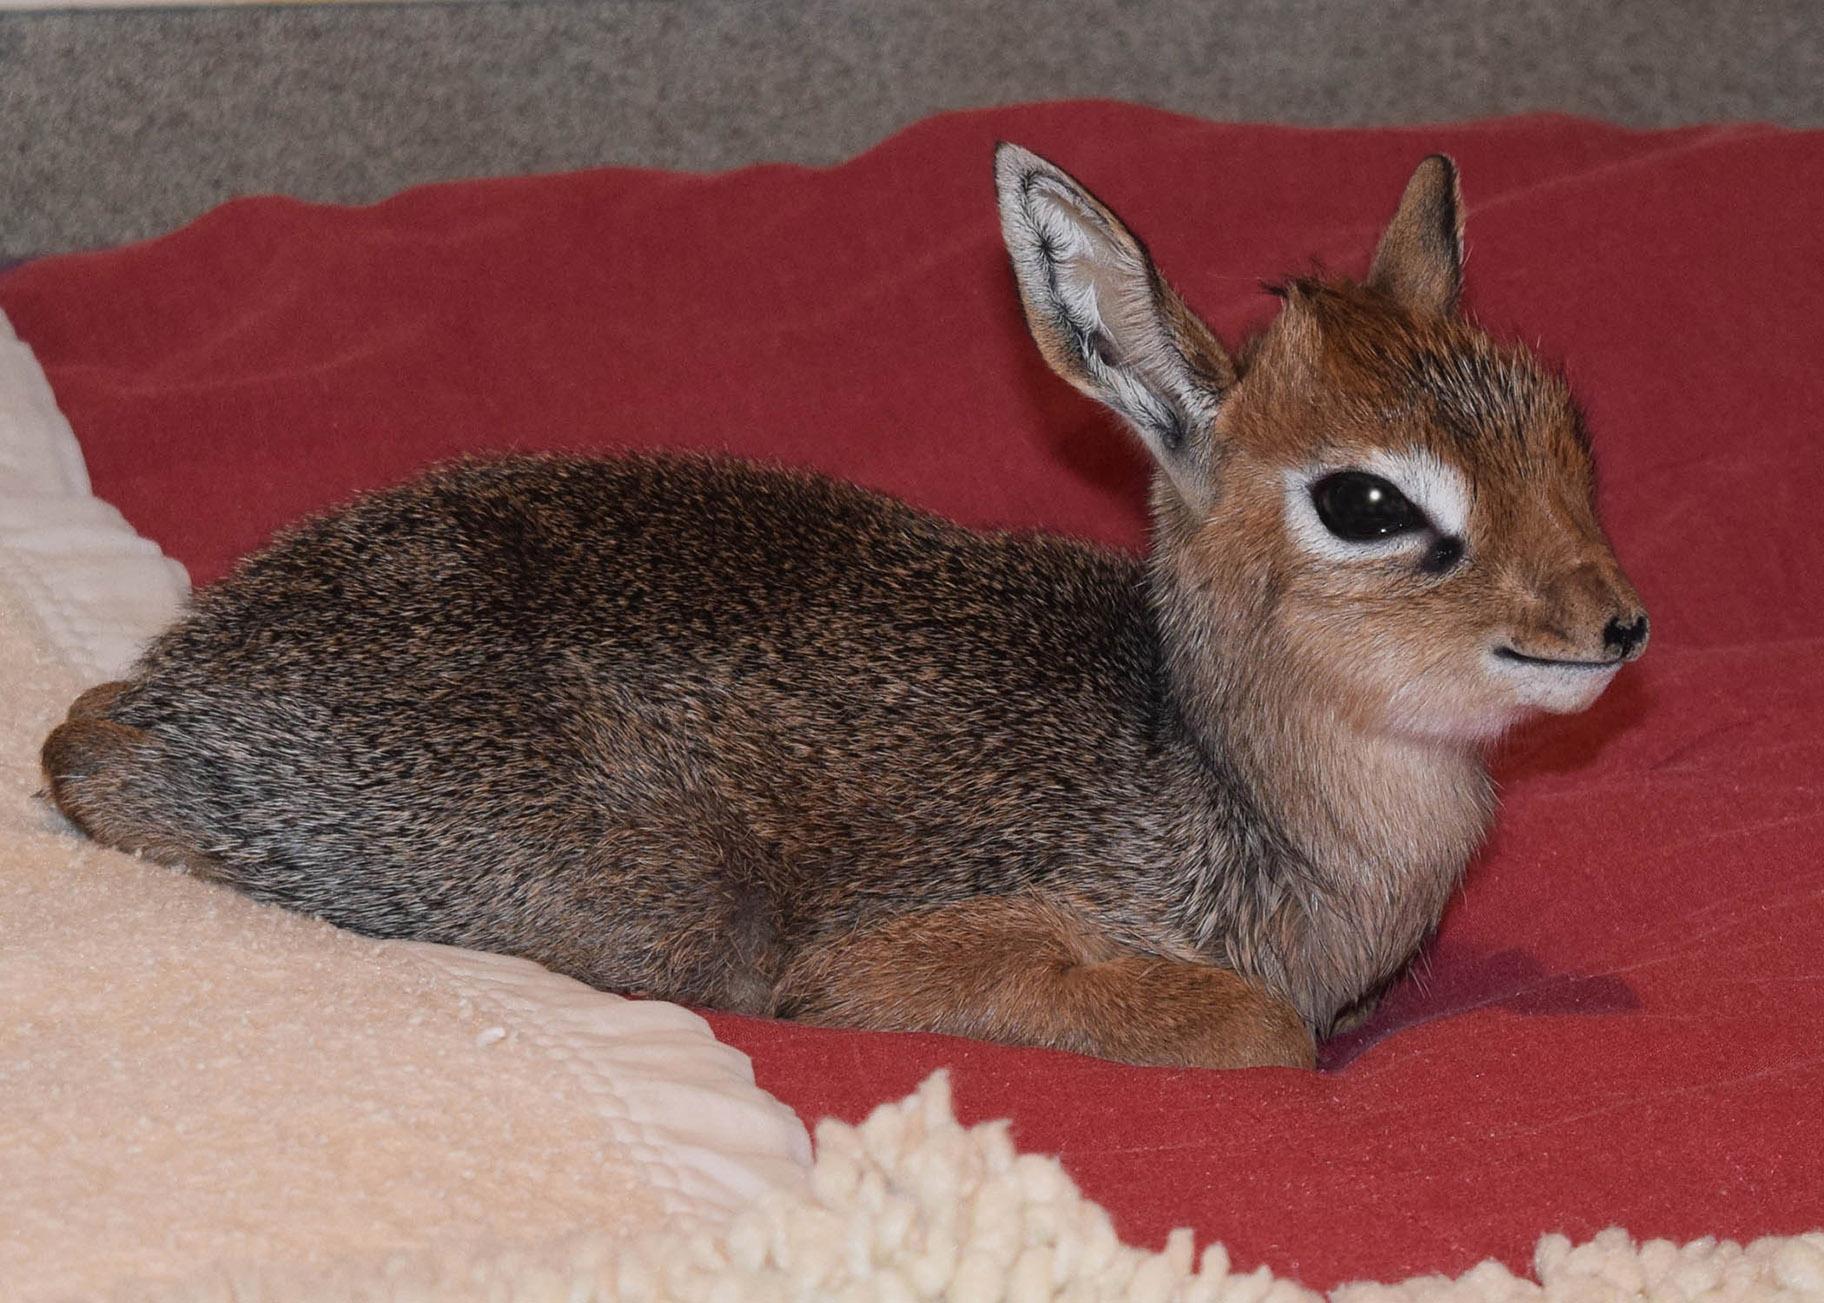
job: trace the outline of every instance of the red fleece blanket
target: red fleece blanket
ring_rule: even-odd
[[[1105,416],[1048,374],[1024,333],[998,239],[990,176],[991,142],[1010,137],[1057,160],[1127,216],[1192,303],[1229,337],[1272,312],[1259,281],[1321,261],[1357,273],[1416,158],[1438,148],[1457,155],[1466,182],[1471,310],[1563,360],[1591,410],[1610,533],[1654,616],[1653,648],[1589,715],[1533,727],[1500,758],[1506,814],[1425,960],[1365,1030],[1331,1047],[1322,1073],[1156,1071],[937,1038],[830,1032],[717,1016],[718,1032],[753,1055],[760,1082],[806,1114],[855,1117],[949,1064],[966,1119],[1010,1114],[1021,1146],[1055,1151],[1128,1236],[1151,1242],[1178,1222],[1312,1284],[1463,1268],[1489,1254],[1519,1265],[1541,1231],[1586,1235],[1615,1222],[1645,1237],[1790,1233],[1824,1224],[1824,527],[1824,316],[1824,136],[1741,126],[1644,135],[1553,117],[1414,131],[1330,132],[1212,125],[1136,108],[1079,103],[941,117],[831,171],[772,166],[712,177],[620,171],[435,186],[363,210],[245,199],[152,244],[31,264],[0,280],[0,305],[41,359],[87,454],[97,491],[207,583],[282,522],[460,451],[513,448],[710,447],[819,467],[981,525],[1044,526],[1131,547],[1143,540],[1143,465]]]

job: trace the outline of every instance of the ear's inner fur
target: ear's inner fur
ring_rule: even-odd
[[[1075,387],[1104,403],[1128,421],[1185,501],[1199,505],[1208,499],[1212,426],[1223,391],[1233,382],[1233,370],[1219,345],[1159,275],[1141,244],[1106,207],[1065,174],[1018,148],[1004,145],[997,159],[1003,229],[1031,332],[1051,367]]]
[[[1147,442],[1174,460],[1193,455],[1192,433],[1213,415],[1214,396],[1200,392],[1187,362],[1163,327],[1160,305],[1162,282],[1133,238],[1052,178],[1033,172],[1024,181],[1025,210],[1038,233],[1038,254],[1047,304],[1073,356],[1069,356],[1086,388],[1133,424]]]

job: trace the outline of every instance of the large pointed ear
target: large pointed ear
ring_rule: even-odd
[[[1457,167],[1449,157],[1439,154],[1423,159],[1408,182],[1397,211],[1382,236],[1373,259],[1367,282],[1415,312],[1442,315],[1454,311],[1461,293],[1463,261],[1463,211]]]
[[[1050,366],[1072,385],[1109,406],[1130,424],[1188,503],[1201,504],[1211,495],[1211,429],[1221,397],[1234,382],[1234,366],[1216,339],[1160,277],[1141,244],[1104,205],[1064,172],[1024,149],[1003,142],[996,152],[996,176],[1002,229],[1030,331]]]

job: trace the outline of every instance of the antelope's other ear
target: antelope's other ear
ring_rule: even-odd
[[[1367,282],[1415,312],[1442,315],[1454,311],[1461,291],[1463,262],[1463,211],[1457,167],[1449,157],[1440,154],[1427,157],[1418,165],[1406,187],[1397,211],[1380,239]]]
[[[1234,366],[1216,339],[1160,277],[1142,245],[1103,204],[1064,172],[1024,149],[1003,142],[996,151],[996,177],[1003,239],[1010,254],[1028,327],[1049,365],[1070,384],[1114,409],[1135,430],[1183,498],[1197,506],[1210,498],[1212,425],[1222,396],[1235,382]]]

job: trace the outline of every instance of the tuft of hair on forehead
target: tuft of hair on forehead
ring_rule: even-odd
[[[1294,333],[1326,384],[1387,414],[1421,416],[1466,454],[1495,453],[1504,445],[1583,462],[1589,453],[1583,422],[1564,379],[1522,346],[1498,341],[1461,316],[1412,313],[1378,289],[1338,278],[1308,277],[1289,279],[1279,290],[1289,314],[1296,314],[1305,325]]]

